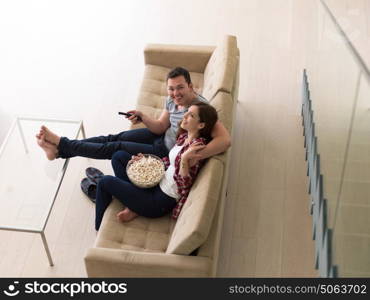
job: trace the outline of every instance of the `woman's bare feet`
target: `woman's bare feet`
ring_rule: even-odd
[[[45,138],[44,134],[41,133],[36,135],[38,145],[43,149],[46,155],[49,160],[53,160],[57,157],[58,151],[57,147],[53,144],[50,143],[45,140]]]
[[[117,215],[117,219],[122,222],[128,222],[132,220],[138,216],[139,215],[135,213],[128,208],[123,209],[125,210],[120,211]]]
[[[60,136],[57,135],[47,128],[46,126],[42,125],[40,131],[39,135],[41,136],[43,134],[46,141],[55,145],[58,146],[60,141]]]

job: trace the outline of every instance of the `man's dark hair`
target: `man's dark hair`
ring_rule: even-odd
[[[167,80],[166,81],[171,78],[175,78],[179,76],[183,76],[188,84],[192,83],[191,82],[191,80],[190,76],[189,71],[181,67],[176,67],[169,72],[167,76]]]

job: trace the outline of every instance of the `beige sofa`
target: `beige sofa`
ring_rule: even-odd
[[[128,223],[121,223],[116,220],[116,213],[123,208],[117,200],[113,201],[106,211],[94,246],[88,250],[84,260],[88,277],[209,277],[216,276],[216,271],[220,238],[222,227],[229,163],[230,148],[226,153],[210,158],[199,173],[177,221],[173,220],[169,215],[155,219],[139,217]],[[221,121],[231,133],[234,116],[238,84],[239,53],[235,36],[225,36],[216,47],[200,46],[167,45],[151,44],[145,48],[145,73],[137,105],[138,109],[157,118],[163,109],[164,101],[167,94],[165,78],[171,68],[181,66],[189,69],[195,89],[208,99],[217,110]]]

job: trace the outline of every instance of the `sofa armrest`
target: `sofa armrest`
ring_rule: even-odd
[[[148,44],[144,50],[145,64],[163,66],[163,67],[172,68],[179,66],[181,66],[187,69],[191,72],[203,73],[210,58],[215,48],[216,47],[210,46],[199,46],[177,45],[153,44]]]
[[[163,253],[154,253],[105,248],[90,248],[85,257],[85,264],[88,277],[209,277],[212,263],[210,259],[205,257],[189,256],[176,255]]]

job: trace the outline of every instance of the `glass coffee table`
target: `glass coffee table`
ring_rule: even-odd
[[[54,132],[72,139],[76,139],[81,132],[83,138],[85,138],[85,133],[82,121],[43,119],[19,117],[14,121],[0,149],[0,230],[20,231],[40,234],[46,251],[50,266],[53,266],[53,262],[44,232],[54,203],[57,196],[67,168],[69,159],[58,159],[51,161],[47,160],[45,153],[37,144],[35,136],[39,131],[41,125],[45,125]]]

